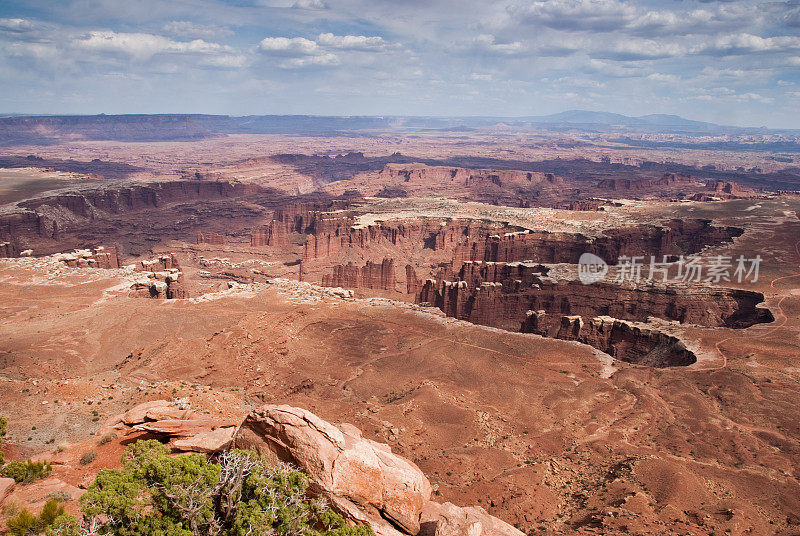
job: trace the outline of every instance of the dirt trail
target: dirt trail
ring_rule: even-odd
[[[775,326],[771,326],[769,330],[763,333],[754,335],[739,335],[728,337],[715,343],[715,347],[722,359],[722,364],[717,367],[712,367],[706,370],[719,370],[727,367],[728,361],[727,355],[721,350],[720,346],[727,341],[747,338],[748,340],[757,339],[762,339],[771,334],[784,327],[788,319],[782,308],[782,304],[789,294],[781,298],[776,305],[779,313],[782,317],[781,323]],[[793,278],[800,277],[800,272],[789,275],[776,278],[770,281],[770,288],[775,288],[775,283],[779,281]],[[800,260],[800,240],[795,245],[795,252]]]

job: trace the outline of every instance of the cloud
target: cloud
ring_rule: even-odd
[[[290,38],[282,37],[266,37],[257,45],[257,49],[261,52],[272,55],[297,56],[310,56],[323,54],[318,44],[314,41],[301,37]]]
[[[117,52],[141,59],[146,59],[160,53],[182,53],[215,54],[233,51],[230,47],[198,39],[190,41],[175,41],[159,35],[140,33],[119,33],[111,31],[92,31],[73,41],[75,46],[89,50],[104,52]]]
[[[524,23],[541,25],[558,30],[580,31],[594,31],[607,32],[620,29],[635,17],[636,12],[633,7],[615,0],[551,0],[547,1],[536,1],[526,6],[514,6],[509,8],[509,13],[513,19]]]
[[[189,38],[212,39],[229,36],[235,33],[229,29],[217,26],[197,24],[190,21],[173,21],[164,25],[162,29],[165,33],[185,38]]]
[[[526,45],[520,41],[515,41],[507,43],[497,43],[494,36],[489,34],[481,34],[474,39],[471,44],[471,49],[476,52],[493,55],[504,56],[517,56],[531,53],[531,49]]]
[[[328,9],[328,5],[322,0],[296,0],[292,7],[296,9],[315,10],[323,10]]]
[[[281,63],[280,67],[286,69],[291,69],[309,67],[330,67],[339,65],[342,61],[334,54],[326,53],[318,56],[309,56],[298,58],[292,58]]]
[[[317,40],[317,44],[327,47],[337,49],[367,51],[379,51],[384,50],[388,47],[388,43],[381,37],[377,36],[373,37],[369,37],[361,35],[344,35],[338,36],[331,33],[321,33]]]
[[[741,55],[767,53],[795,53],[800,51],[800,38],[792,36],[781,36],[764,38],[756,35],[741,33],[742,34],[720,36],[693,48],[692,52],[696,54],[723,56]]]
[[[660,73],[656,72],[651,74],[646,77],[646,79],[657,83],[675,83],[681,81],[681,77],[672,74]]]
[[[800,5],[796,2],[786,2],[785,6],[786,10],[782,17],[782,22],[788,26],[796,28],[800,28]]]
[[[471,73],[469,77],[470,80],[479,81],[492,81],[493,79],[493,74]]]
[[[609,59],[619,61],[635,61],[659,59],[673,57],[682,55],[685,52],[682,46],[672,43],[667,43],[650,40],[636,40],[631,39],[618,42],[612,46],[595,51],[589,52],[590,57],[602,59]]]
[[[289,38],[285,37],[266,37],[257,45],[256,50],[266,56],[282,57],[291,58],[278,64],[281,68],[292,69],[310,67],[330,67],[342,64],[342,58],[333,51],[344,52],[369,52],[380,53],[393,47],[381,37],[370,37],[359,35],[336,35],[332,33],[321,33],[315,41],[302,37]]]
[[[762,18],[763,14],[753,10],[753,5],[716,5],[709,8],[690,10],[647,9],[634,2],[625,2],[618,0],[547,0],[533,2],[527,5],[509,7],[507,22],[512,25],[519,23],[529,25],[542,26],[561,31],[605,33],[626,31],[639,36],[705,34],[745,27]]]
[[[19,18],[0,18],[0,31],[3,31],[17,33],[22,33],[31,31],[35,29],[34,25],[30,20]]]

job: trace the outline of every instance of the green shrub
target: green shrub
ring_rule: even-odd
[[[0,476],[7,478],[13,478],[18,483],[27,484],[36,480],[47,477],[50,473],[52,469],[51,465],[46,462],[36,462],[29,460],[24,462],[16,461],[8,462],[0,471]]]
[[[64,507],[56,500],[48,500],[38,517],[33,515],[26,510],[23,510],[16,515],[8,519],[6,523],[9,534],[16,536],[30,536],[40,534],[47,531],[54,526],[56,520],[67,517],[64,511]]]
[[[7,422],[7,418],[0,416],[0,445],[2,442],[2,438],[4,438],[6,434]],[[0,451],[0,466],[4,466],[4,454]]]
[[[82,465],[87,465],[91,463],[96,458],[97,454],[97,452],[93,450],[92,450],[83,454],[78,462]]]
[[[222,454],[213,462],[198,454],[171,456],[168,448],[154,440],[135,442],[126,449],[121,470],[102,469],[81,499],[82,509],[88,523],[94,523],[99,534],[112,534],[116,536],[187,536],[213,534],[221,536],[256,536],[279,535],[306,536],[373,536],[371,528],[365,526],[349,527],[341,515],[330,510],[323,500],[309,498],[306,494],[308,483],[306,475],[285,464],[270,466],[253,453],[236,450]],[[71,535],[66,529],[62,534]]]

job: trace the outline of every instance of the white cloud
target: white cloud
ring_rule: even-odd
[[[795,53],[800,51],[800,38],[792,36],[781,36],[764,38],[753,34],[741,33],[742,34],[720,36],[714,39],[696,46],[692,49],[692,53],[724,56],[731,55],[742,55],[758,53]]]
[[[173,21],[163,25],[163,31],[168,34],[186,38],[190,38],[211,39],[233,35],[234,32],[229,29],[222,27],[198,24],[188,21]]]
[[[321,33],[317,40],[318,44],[326,47],[338,49],[368,51],[376,51],[385,50],[389,44],[381,37],[377,36],[373,37],[369,37],[361,35],[344,35],[338,36],[331,33]]]
[[[662,41],[629,39],[625,39],[617,42],[609,47],[590,52],[589,55],[595,58],[608,59],[622,61],[628,61],[649,60],[679,56],[684,53],[684,49],[680,45],[673,43],[666,43]]]
[[[647,80],[659,83],[675,83],[681,81],[680,77],[675,75],[662,73],[653,73],[647,76]]]
[[[339,58],[334,54],[330,53],[326,53],[321,55],[292,58],[280,64],[281,68],[289,69],[309,67],[327,67],[339,65],[341,62]]]
[[[262,52],[273,55],[300,56],[310,56],[323,54],[318,44],[314,41],[301,37],[290,38],[282,37],[266,37],[258,44],[257,49]]]
[[[513,56],[531,53],[530,48],[520,41],[515,41],[508,43],[497,43],[494,36],[489,34],[481,34],[474,39],[472,43],[472,49],[479,52],[495,55],[506,56]]]
[[[646,9],[635,2],[616,0],[539,0],[523,6],[512,6],[508,8],[507,24],[512,25],[519,23],[546,27],[562,31],[579,32],[614,32],[627,31],[641,35],[679,35],[713,33],[746,27],[763,18],[763,14],[747,4],[717,5],[704,9],[686,10]]]
[[[30,20],[19,18],[0,18],[0,31],[4,31],[18,33],[28,32],[34,30],[34,24]]]
[[[493,75],[491,74],[472,73],[469,77],[470,80],[479,81],[492,81],[493,79]]]
[[[159,35],[140,33],[119,33],[111,31],[92,31],[72,41],[76,47],[92,51],[103,52],[122,53],[141,60],[145,60],[157,54],[170,53],[183,54],[187,53],[200,54],[213,54],[232,53],[234,49],[230,47],[198,39],[190,41],[176,41]]]

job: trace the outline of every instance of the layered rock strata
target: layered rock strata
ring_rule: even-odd
[[[384,259],[381,263],[367,262],[363,267],[359,267],[352,263],[335,266],[331,274],[323,274],[322,285],[327,287],[360,288],[378,290],[387,290],[392,291],[396,290],[397,282],[393,259]]]

